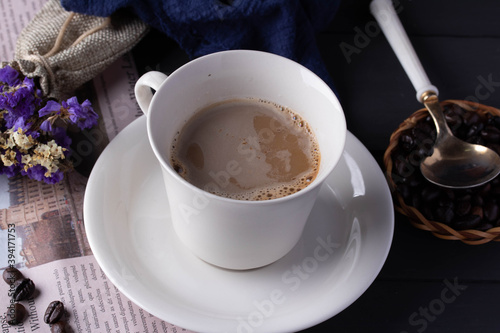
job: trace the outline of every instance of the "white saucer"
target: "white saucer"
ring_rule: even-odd
[[[112,141],[99,158],[90,176],[85,194],[84,209],[86,232],[96,260],[114,285],[127,297],[145,310],[159,318],[175,325],[198,332],[292,332],[313,326],[334,316],[354,302],[374,281],[386,259],[392,240],[394,224],[393,205],[384,175],[370,153],[352,134],[348,133],[346,149],[336,170],[323,187],[301,239],[295,248],[281,260],[263,268],[247,271],[230,271],[214,267],[196,258],[179,243],[169,223],[169,209],[159,166],[149,145],[146,132],[146,120],[144,115],[128,126]]]

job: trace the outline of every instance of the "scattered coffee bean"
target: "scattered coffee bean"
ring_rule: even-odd
[[[60,301],[52,301],[48,306],[45,313],[44,318],[44,322],[48,324],[53,324],[60,320],[64,314],[64,304]]]
[[[59,321],[51,325],[50,330],[51,328],[51,333],[65,333],[66,331],[66,323],[62,321]]]
[[[13,267],[8,267],[4,270],[3,275],[3,280],[8,284],[12,284],[16,281],[20,279],[24,278],[22,274],[17,268]]]
[[[32,296],[35,290],[35,286],[32,280],[28,278],[18,279],[14,284],[14,290],[12,298],[17,302],[20,301],[27,299]]]
[[[396,189],[407,205],[416,208],[429,220],[444,223],[458,230],[469,229],[487,230],[493,227],[500,226],[500,176],[482,186],[465,189],[449,189],[432,184],[424,178],[420,171],[420,162],[432,153],[431,147],[436,135],[435,126],[431,117],[427,116],[417,121],[413,127],[406,130],[399,136],[398,146],[391,153],[393,164],[393,179],[397,185]],[[450,128],[455,135],[463,140],[488,146],[500,153],[500,116],[496,116],[463,109],[460,105],[450,104],[443,107],[446,120]]]
[[[27,312],[24,306],[18,302],[29,298],[35,293],[35,284],[31,279],[25,278],[21,272],[16,268],[12,267],[7,267],[3,273],[3,278],[6,283],[12,285],[13,289],[12,300],[16,302],[7,308],[6,319],[7,324],[14,326],[20,324],[26,316]],[[66,333],[66,323],[61,321],[65,311],[64,304],[60,301],[57,300],[50,303],[47,308],[44,315],[44,322],[50,325],[50,329],[51,333]]]
[[[7,323],[12,326],[20,324],[23,321],[26,314],[26,310],[24,306],[19,303],[15,303],[9,307],[7,311]]]

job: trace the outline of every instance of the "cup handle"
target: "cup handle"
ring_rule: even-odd
[[[158,91],[158,90],[162,83],[166,80],[168,76],[163,73],[156,71],[150,71],[141,76],[137,82],[136,82],[134,90],[136,99],[141,109],[145,115],[147,115],[151,101],[153,97],[153,93],[151,89]]]

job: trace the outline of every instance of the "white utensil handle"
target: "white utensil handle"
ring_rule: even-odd
[[[419,60],[404,29],[392,4],[391,0],[372,0],[370,7],[371,12],[376,19],[388,41],[403,67],[414,87],[417,93],[416,96],[418,101],[422,102],[421,95],[427,91],[432,91],[438,96],[438,89],[432,85]]]

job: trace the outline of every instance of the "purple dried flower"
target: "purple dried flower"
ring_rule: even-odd
[[[20,169],[21,168],[17,165],[14,164],[10,166],[2,166],[0,169],[0,174],[3,174],[10,178],[14,176],[19,173]]]
[[[0,68],[0,83],[3,87],[0,91],[6,90],[4,89],[9,87],[11,87],[19,85],[20,81],[18,77],[19,77],[19,75],[18,71],[13,68],[9,66],[7,66],[3,68]]]
[[[69,118],[72,123],[78,125],[79,128],[83,130],[83,129],[90,128],[96,125],[98,116],[94,111],[89,100],[85,100],[82,104],[78,103],[77,97],[72,97],[62,104],[67,110],[69,114]]]
[[[51,177],[48,177],[44,176],[42,180],[48,184],[55,184],[59,182],[63,179],[64,175],[64,174],[61,170],[57,170],[51,174]]]
[[[29,168],[25,171],[23,170],[22,174],[26,175],[30,178],[39,181],[43,181],[45,176],[44,176],[47,171],[46,168],[40,165],[34,165],[33,167]]]
[[[25,78],[22,84],[11,88],[7,91],[5,90],[0,99],[0,108],[8,111],[4,116],[6,128],[11,128],[16,123],[17,119],[21,117],[27,119],[35,114],[36,108],[40,105],[41,101],[37,94],[37,91],[32,79]]]
[[[53,100],[49,100],[44,107],[41,108],[38,112],[39,116],[41,117],[52,114],[53,113],[57,115],[60,115],[62,111],[62,105],[59,103]]]
[[[91,128],[96,125],[98,116],[94,111],[89,100],[86,100],[80,104],[76,97],[71,97],[66,101],[62,101],[60,104],[55,101],[48,101],[46,105],[38,111],[40,117],[49,116],[49,119],[45,120],[40,129],[50,132],[54,130],[52,125],[56,117],[63,119],[67,119],[72,123],[77,125],[81,129]]]
[[[0,110],[5,110],[7,105],[8,105],[8,101],[6,96],[3,93],[2,95],[0,90]]]
[[[10,177],[20,174],[36,180],[52,184],[61,181],[65,171],[71,169],[71,162],[66,158],[70,153],[71,140],[63,127],[57,127],[58,119],[76,124],[80,129],[86,129],[96,125],[98,116],[92,108],[90,101],[86,100],[80,104],[75,96],[60,103],[53,100],[45,101],[42,97],[41,90],[37,89],[34,80],[23,76],[11,67],[0,68],[0,111],[4,111],[0,115],[0,135],[9,148],[5,150],[0,149],[2,156],[0,163],[0,174],[5,174]]]
[[[15,122],[11,128],[15,131],[16,131],[20,128],[25,133],[29,131],[32,125],[32,123],[30,122],[26,122],[25,118],[23,117],[19,117]]]
[[[60,146],[68,149],[68,155],[69,153],[69,149],[72,142],[71,138],[69,137],[64,129],[59,127],[56,127],[53,132],[53,136],[56,143]]]
[[[43,121],[41,125],[40,124],[40,129],[47,132],[52,132],[53,130],[52,123],[50,119],[46,119],[48,120]]]
[[[44,167],[40,165],[35,165],[32,167],[27,169],[26,171],[22,170],[21,174],[25,175],[32,179],[39,181],[42,181],[48,184],[53,184],[57,183],[63,179],[64,173],[60,170],[54,171],[49,178],[45,175],[48,170]]]

